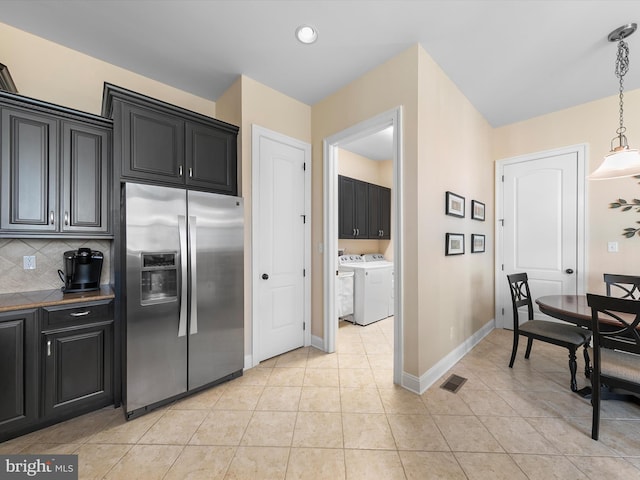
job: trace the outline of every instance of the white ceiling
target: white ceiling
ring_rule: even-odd
[[[605,39],[609,32],[623,24],[640,21],[640,1],[554,0],[413,0],[377,1],[157,0],[1,0],[0,21],[157,80],[215,101],[241,73],[307,104],[313,104],[415,43],[420,43],[459,88],[493,126],[500,126],[618,93],[614,69],[616,47]],[[631,66],[625,81],[626,90],[640,88],[640,32],[629,38]],[[300,45],[294,38],[294,29],[302,22],[316,26],[320,37],[315,45]]]

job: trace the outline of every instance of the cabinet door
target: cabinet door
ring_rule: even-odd
[[[113,372],[113,337],[112,322],[68,330],[63,330],[43,334],[44,346],[44,415],[49,416],[56,416],[82,409],[100,408],[113,402],[112,376]]]
[[[380,188],[378,185],[368,184],[368,238],[373,239],[379,239],[381,235],[380,218]]]
[[[109,185],[109,147],[111,136],[109,130],[68,122],[64,122],[63,127],[61,179],[60,183],[62,211],[62,220],[61,231],[69,232],[108,233],[109,227],[108,191]]]
[[[1,116],[1,140],[2,148],[1,155],[2,173],[0,201],[0,227],[5,230],[32,232],[56,232],[59,213],[57,203],[57,148],[58,124],[55,118],[18,109],[3,108]]]
[[[37,347],[36,310],[25,310],[0,314],[0,383],[2,390],[0,397],[0,442],[4,441],[9,433],[25,427],[37,420],[38,414],[38,399]]]
[[[350,239],[355,238],[355,180],[347,177],[339,176],[339,239]]]
[[[391,211],[391,189],[384,187],[379,187],[379,227],[381,231],[380,239],[391,239],[391,223],[390,219]]]
[[[184,121],[176,117],[149,108],[145,108],[122,103],[122,176],[134,179],[139,179],[159,182],[167,184],[184,185]]]
[[[186,127],[186,163],[187,167],[186,178],[187,185],[200,187],[220,193],[237,195],[237,137],[235,133],[226,132],[214,126],[191,122],[187,122]]]
[[[355,207],[355,212],[354,219],[355,217],[356,238],[368,238],[368,184],[359,180],[355,180],[355,201],[354,199]]]
[[[349,177],[339,176],[339,239],[368,238],[368,190],[367,183]]]

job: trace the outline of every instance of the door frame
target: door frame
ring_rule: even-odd
[[[553,156],[575,153],[577,157],[577,261],[576,270],[577,294],[584,294],[587,275],[586,245],[588,244],[586,224],[587,212],[587,192],[586,171],[588,148],[587,144],[577,144],[571,146],[531,153],[495,161],[495,204],[496,208],[495,217],[495,256],[494,290],[495,294],[494,303],[495,307],[494,316],[496,320],[496,328],[505,328],[506,326],[498,323],[503,317],[498,311],[503,292],[507,286],[502,269],[504,254],[504,246],[503,229],[501,223],[504,211],[503,199],[504,191],[503,175],[505,166],[526,162],[533,162]]]
[[[251,127],[252,143],[251,163],[252,167],[251,208],[251,265],[249,286],[251,290],[252,343],[250,360],[245,359],[245,369],[259,364],[260,327],[258,307],[258,297],[257,290],[254,286],[259,264],[258,234],[259,226],[259,200],[260,168],[259,142],[262,137],[300,149],[305,152],[304,188],[304,209],[306,216],[304,226],[304,263],[305,275],[303,279],[304,303],[304,328],[303,345],[308,346],[311,342],[311,280],[312,276],[311,265],[311,166],[311,148],[310,144],[252,123]]]
[[[335,297],[336,277],[335,273],[338,268],[338,150],[339,146],[370,135],[393,125],[393,185],[392,192],[394,220],[392,226],[392,231],[394,258],[394,366],[393,373],[394,383],[401,384],[403,368],[403,248],[402,225],[403,221],[402,182],[402,105],[359,123],[328,137],[323,140],[323,155],[324,173],[323,190],[324,220],[324,268],[323,291],[324,308],[323,331],[323,350],[330,353],[335,351],[337,328],[338,324]]]

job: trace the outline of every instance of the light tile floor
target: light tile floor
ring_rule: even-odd
[[[469,378],[456,395],[440,389],[444,376],[421,396],[392,385],[393,319],[362,327],[340,322],[336,354],[325,354],[312,348],[299,349],[264,362],[236,379],[126,423],[120,409],[107,408],[1,444],[0,453],[78,453],[80,479],[254,479],[503,479],[640,479],[640,407],[633,403],[603,401],[600,442],[590,439],[591,408],[589,402],[570,392],[566,350],[536,342],[530,360],[523,360],[524,343],[512,370],[507,367],[512,336],[510,331],[495,330],[448,372]]]

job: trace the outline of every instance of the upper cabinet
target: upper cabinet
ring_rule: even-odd
[[[225,194],[237,195],[237,141],[238,127],[160,101],[110,84],[105,84],[103,103],[103,115],[113,117],[115,127],[114,140],[117,172],[121,181],[136,181],[177,186],[182,186]]]
[[[339,176],[339,239],[390,239],[390,214],[391,192],[389,188],[365,182],[345,176]]]
[[[368,238],[368,184],[359,180],[343,176],[339,176],[339,239],[359,239]]]
[[[16,95],[0,93],[0,162],[1,166],[0,195],[0,237],[57,236],[92,237],[111,238],[109,213],[112,122],[106,119],[48,104]]]

